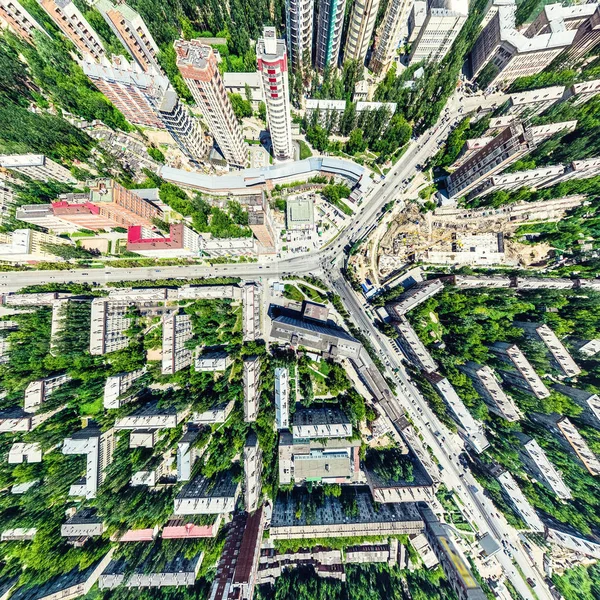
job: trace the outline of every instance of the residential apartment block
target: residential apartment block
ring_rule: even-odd
[[[281,367],[276,368],[274,373],[275,377],[275,388],[276,428],[280,430],[289,428],[289,400],[290,396],[289,381],[289,372],[287,368]]]
[[[134,393],[127,394],[138,380],[146,373],[146,369],[141,369],[131,372],[118,374],[107,378],[104,389],[103,404],[105,409],[116,409],[129,402],[134,398]]]
[[[574,456],[579,460],[591,475],[596,476],[600,475],[600,460],[592,451],[585,440],[570,420],[566,417],[556,414],[549,415],[538,413],[532,413],[532,420],[542,426],[553,434],[556,439]]]
[[[171,429],[176,427],[182,423],[189,414],[189,409],[183,409],[179,411],[174,407],[164,406],[159,406],[158,400],[154,400],[137,409],[133,412],[125,416],[119,417],[115,422],[114,429],[119,430],[156,430]]]
[[[194,369],[198,372],[225,372],[233,362],[233,359],[230,355],[223,351],[217,351],[215,352],[210,352],[197,356],[194,361]]]
[[[411,0],[389,0],[383,20],[376,34],[375,45],[369,64],[369,68],[377,74],[381,74],[387,72],[396,54],[396,50],[406,27],[412,4]]]
[[[243,138],[239,124],[234,113],[217,66],[217,60],[212,47],[206,45],[200,40],[179,40],[174,43],[177,56],[177,65],[207,123],[211,134],[227,162],[233,167],[244,168],[248,159],[248,150]]]
[[[45,31],[22,5],[16,0],[0,0],[0,24],[11,29],[14,33],[22,38],[29,44],[33,44],[33,33],[37,31],[42,33],[48,35]]]
[[[433,296],[442,291],[443,287],[443,283],[438,279],[433,279],[415,285],[401,295],[398,300],[387,305],[386,308],[393,318],[399,319],[412,310]]]
[[[459,368],[469,376],[476,390],[484,400],[490,411],[502,417],[510,422],[518,421],[521,417],[520,412],[515,403],[503,390],[495,373],[490,367],[480,365],[472,361],[468,361]]]
[[[260,397],[260,383],[261,361],[258,356],[244,358],[243,364],[244,407],[244,422],[255,422],[258,416]]]
[[[0,167],[23,174],[33,179],[46,180],[51,179],[65,183],[76,183],[76,178],[72,176],[69,170],[41,154],[14,154],[10,155],[0,155]]]
[[[561,474],[550,461],[544,451],[540,446],[535,439],[519,432],[515,432],[516,437],[518,437],[522,444],[520,451],[521,456],[524,464],[530,474],[562,500],[566,500],[572,498],[572,493],[564,481]]]
[[[180,515],[213,514],[230,513],[234,511],[237,498],[240,492],[240,484],[235,482],[230,471],[218,473],[212,480],[199,476],[186,484],[176,497],[174,501],[174,515]]]
[[[439,367],[408,321],[403,316],[399,321],[395,322],[394,326],[399,335],[397,341],[406,357],[413,365],[426,372],[434,372]]]
[[[510,366],[510,370],[506,369],[500,370],[501,377],[504,381],[533,395],[540,399],[546,398],[551,394],[530,363],[517,345],[504,342],[496,342],[488,347],[498,358]]]
[[[243,453],[244,475],[244,499],[246,512],[253,513],[258,507],[262,494],[261,483],[262,485],[262,453],[255,433],[251,433],[248,437],[244,446]]]
[[[271,521],[270,534],[271,539],[296,539],[301,538],[383,536],[404,534],[409,535],[423,533],[424,523],[414,503],[378,504],[376,509],[368,487],[351,486],[351,498],[356,501],[357,514],[350,516],[345,513],[340,499],[332,496],[326,496],[322,505],[317,506],[314,515],[307,515],[306,510],[298,510],[304,505],[301,497],[296,498],[293,494],[287,495],[279,495],[274,504]]]
[[[297,71],[302,68],[310,68],[312,56],[313,34],[314,0],[286,0],[286,23],[287,45],[292,68]]]
[[[48,400],[53,392],[72,379],[68,374],[60,374],[62,375],[52,376],[30,382],[25,390],[24,401],[24,411],[32,413],[36,412],[41,408],[42,404]]]
[[[574,29],[568,29],[560,19],[554,20],[550,28],[535,34],[531,28],[524,33],[517,30],[515,19],[516,3],[511,5],[499,6],[497,12],[478,37],[471,52],[471,66],[473,78],[478,78],[486,68],[486,85],[495,85],[506,87],[519,77],[537,74],[550,64],[552,60],[572,45],[578,31]]]
[[[67,455],[78,455],[82,454],[86,456],[86,477],[70,486],[69,496],[82,496],[86,498],[94,498],[105,477],[105,469],[112,463],[113,455],[116,445],[114,429],[110,429],[103,433],[94,424],[74,433],[71,437],[64,440],[62,452]]]
[[[449,198],[455,198],[461,196],[465,196],[474,190],[488,178],[503,170],[524,155],[532,151],[535,146],[531,132],[518,122],[514,122],[498,134],[488,143],[474,154],[446,179]]]
[[[429,0],[425,2],[417,2],[413,5],[412,32],[409,25],[409,35],[413,40],[409,59],[410,63],[416,63],[425,60],[432,62],[438,62],[442,60],[449,50],[465,22],[468,14],[468,0]],[[425,7],[425,12],[422,23],[418,13],[423,3]]]
[[[355,60],[362,65],[366,58],[367,53],[371,43],[371,39],[374,28],[380,2],[377,0],[355,0],[352,6],[344,53],[344,61]]]
[[[162,71],[157,58],[159,49],[143,20],[138,13],[125,3],[114,4],[109,0],[96,0],[94,6],[102,15],[117,37],[127,50],[130,55],[144,71],[155,70]]]
[[[38,442],[28,443],[17,442],[12,444],[9,451],[7,462],[10,464],[37,463],[41,462],[43,457],[43,453],[41,445]]]
[[[152,99],[161,95],[168,87],[169,83],[166,77],[153,69],[144,70],[136,63],[127,61],[123,56],[113,56],[110,60],[105,57],[99,62],[84,57],[80,64],[84,72],[94,84],[120,111],[130,123],[150,127],[163,128],[164,125],[154,109]]]
[[[96,61],[100,60],[106,53],[100,38],[79,10],[71,0],[39,0],[41,5],[65,36],[72,41],[83,57],[89,55]]]
[[[577,365],[564,346],[553,331],[547,325],[539,323],[519,322],[514,322],[513,325],[523,330],[526,337],[535,341],[541,342],[546,348],[547,353],[553,365],[561,371],[563,376],[568,378],[575,377],[581,373],[581,369]]]
[[[130,339],[124,332],[131,326],[132,320],[127,314],[130,303],[126,301],[112,301],[105,298],[96,298],[92,301],[91,312],[90,355],[101,355],[123,349],[129,345]]]
[[[292,430],[294,439],[342,438],[348,438],[352,436],[352,424],[346,415],[340,410],[336,408],[325,408],[319,409],[303,408],[299,408],[294,413]]]
[[[447,527],[442,524],[428,506],[420,503],[419,511],[424,521],[426,538],[440,562],[451,586],[460,600],[486,600],[487,596],[475,578],[464,556],[455,543]]]
[[[536,532],[543,532],[544,528],[543,524],[536,512],[534,508],[529,502],[510,473],[505,470],[497,479],[511,505],[530,529]]]
[[[556,384],[551,387],[557,391],[567,396],[583,409],[583,412],[576,417],[577,420],[597,429],[600,429],[600,397],[595,393],[584,390],[577,389],[572,387],[561,384]]]
[[[338,63],[344,22],[346,0],[322,0],[318,3],[315,17],[317,21],[314,36],[314,46],[313,65],[318,71],[322,71],[327,67],[335,69]]]
[[[193,358],[193,351],[186,347],[186,342],[194,336],[193,327],[190,315],[175,313],[170,314],[164,313],[163,318],[162,363],[162,374],[173,374],[182,369],[192,364]]]
[[[267,122],[273,148],[273,157],[278,160],[289,160],[294,158],[292,142],[290,96],[286,47],[284,39],[276,39],[276,32],[274,27],[265,27],[263,31],[263,37],[258,40],[256,47],[258,72],[261,74],[261,78],[267,114]]]
[[[437,373],[425,373],[424,375],[447,405],[458,425],[459,432],[464,439],[473,449],[476,453],[482,453],[489,445],[481,424],[475,420],[448,380]]]

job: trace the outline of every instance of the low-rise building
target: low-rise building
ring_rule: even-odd
[[[560,473],[549,460],[546,454],[535,439],[519,432],[515,432],[516,437],[521,441],[522,447],[520,450],[520,454],[527,469],[530,474],[562,500],[566,500],[572,498],[571,491],[565,483]]]
[[[299,439],[336,438],[348,438],[352,436],[352,424],[346,415],[340,410],[336,408],[322,408],[318,409],[304,408],[300,408],[295,411],[293,419],[293,437]]]
[[[162,362],[162,374],[173,374],[186,367],[192,364],[193,358],[193,351],[187,348],[186,343],[194,336],[192,320],[189,314],[175,312],[170,314],[164,312],[163,319]]]
[[[324,126],[330,126],[332,132],[339,132],[339,128],[342,116],[346,108],[346,100],[315,99],[309,98],[305,100],[306,116],[309,121],[316,112],[318,123]],[[387,111],[387,121],[391,118],[395,112],[397,107],[396,103],[388,102],[372,102],[358,101],[356,104],[356,111],[357,115],[368,111],[379,110],[383,108]],[[384,126],[388,125],[386,120]]]
[[[235,482],[232,473],[228,471],[219,473],[212,480],[200,475],[185,485],[174,500],[174,515],[187,515],[233,513],[240,490],[240,484]]]
[[[289,399],[290,395],[289,382],[289,372],[287,368],[281,367],[276,368],[274,373],[275,377],[275,399],[276,417],[275,422],[277,430],[289,429]]]
[[[392,318],[399,319],[407,313],[438,293],[442,291],[443,287],[442,281],[438,279],[433,279],[417,284],[402,294],[398,300],[385,306]]]
[[[164,539],[183,539],[206,538],[214,538],[218,533],[222,519],[222,515],[217,515],[211,520],[204,516],[195,517],[187,515],[183,518],[173,517],[167,521],[162,531],[161,537]]]
[[[397,341],[406,357],[412,364],[425,372],[433,372],[437,370],[438,366],[437,364],[410,324],[404,317],[393,324],[398,334]]]
[[[314,229],[314,205],[311,197],[306,195],[288,199],[286,205],[286,224],[287,230],[292,231],[305,230],[309,231]]]
[[[157,430],[151,429],[135,429],[130,432],[129,439],[129,448],[154,448],[155,445],[158,439]]]
[[[260,73],[255,71],[251,72],[227,72],[223,74],[223,84],[228,94],[232,93],[237,94],[250,101],[252,105],[253,111],[257,111],[260,103],[264,101],[264,96],[261,81]]]
[[[349,500],[356,503],[357,510],[351,515],[344,511],[342,499],[327,495],[322,504],[315,508],[314,514],[307,514],[305,508],[307,499],[299,487],[290,495],[279,495],[274,503],[270,529],[270,536],[272,540],[283,539],[378,536],[419,534],[423,532],[424,523],[414,503],[379,504],[375,506],[368,488],[353,486],[348,488],[343,488],[343,493],[349,494]]]
[[[515,403],[503,390],[495,373],[490,367],[480,365],[472,361],[468,361],[459,368],[470,377],[476,390],[484,400],[490,411],[498,415],[511,422],[520,420],[521,414]]]
[[[523,330],[527,338],[541,342],[545,346],[551,362],[561,371],[564,377],[572,378],[580,374],[581,370],[577,365],[564,346],[553,331],[545,324],[516,321],[513,325]]]
[[[197,357],[194,362],[194,367],[197,372],[221,372],[226,371],[229,366],[233,363],[233,358],[225,352],[212,352],[204,354]]]
[[[86,475],[71,486],[69,492],[69,496],[83,496],[89,499],[95,497],[105,478],[105,469],[112,463],[116,442],[114,428],[103,432],[93,424],[74,433],[71,437],[64,440],[62,450],[64,455],[86,455]]]
[[[577,420],[597,429],[600,429],[600,398],[598,394],[575,388],[561,384],[556,384],[551,387],[557,391],[567,396],[583,409],[583,412],[576,417]]]
[[[244,420],[247,422],[254,422],[257,418],[259,409],[260,391],[261,359],[257,356],[245,358],[243,362],[244,407]]]
[[[550,393],[545,385],[525,356],[516,344],[512,344],[504,342],[496,342],[488,347],[499,359],[508,364],[511,370],[503,369],[499,371],[502,378],[507,383],[534,395],[539,399],[543,399],[549,397]]]
[[[536,512],[523,493],[510,473],[504,471],[497,479],[501,486],[507,498],[514,509],[517,513],[527,525],[528,527],[537,532],[543,532],[544,528],[542,522]]]
[[[246,440],[243,451],[244,473],[244,493],[245,509],[250,513],[254,512],[257,508],[261,498],[262,492],[261,483],[262,485],[262,469],[263,465],[262,454],[256,434],[252,432]]]
[[[468,444],[478,453],[482,452],[490,445],[484,433],[482,425],[474,419],[448,380],[437,373],[425,373],[424,375],[436,390],[449,408],[458,425],[459,432]]]
[[[324,483],[352,483],[357,481],[360,473],[360,461],[359,456],[360,440],[329,438],[322,440],[297,439],[286,431],[281,431],[279,442],[279,484],[286,485],[293,482],[297,484],[307,481],[316,481]]]
[[[531,413],[531,417],[534,422],[542,426],[554,436],[561,444],[566,449],[575,457],[576,457],[592,476],[596,476],[600,475],[600,460],[592,451],[577,429],[568,418],[555,413],[548,415],[537,413]]]

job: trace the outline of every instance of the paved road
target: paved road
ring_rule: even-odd
[[[552,600],[552,596],[539,573],[533,568],[529,559],[519,542],[518,533],[500,516],[469,473],[465,473],[457,458],[464,446],[463,441],[441,424],[417,389],[412,385],[401,361],[397,348],[377,330],[363,300],[357,296],[342,276],[340,270],[345,257],[344,248],[367,235],[377,223],[386,204],[399,198],[405,186],[402,182],[414,174],[416,165],[425,163],[437,150],[438,144],[446,138],[452,123],[461,116],[460,107],[466,113],[479,107],[503,103],[505,95],[496,94],[485,99],[481,96],[459,100],[457,94],[448,101],[448,114],[435,126],[416,141],[411,142],[403,157],[388,173],[384,182],[375,185],[368,193],[359,212],[354,215],[346,228],[331,244],[317,252],[286,259],[267,262],[221,265],[210,267],[190,266],[178,267],[56,271],[36,271],[0,273],[0,291],[16,291],[23,286],[46,282],[83,282],[104,284],[109,282],[147,279],[208,277],[213,276],[237,276],[247,279],[274,279],[286,274],[322,274],[340,296],[356,325],[367,335],[389,369],[389,376],[396,379],[399,386],[396,398],[398,409],[406,410],[443,467],[441,478],[449,489],[454,489],[466,506],[480,533],[489,532],[498,540],[507,539],[513,547],[513,557],[525,574],[536,582],[535,592],[540,600]],[[511,558],[504,550],[497,555],[506,575],[524,598],[531,598],[531,592],[514,566]]]

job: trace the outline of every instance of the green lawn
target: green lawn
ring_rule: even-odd
[[[284,292],[283,294],[285,298],[296,301],[302,302],[305,298],[301,291],[294,285],[289,284],[285,284],[284,288]]]
[[[299,141],[300,151],[300,160],[303,160],[309,158],[313,156],[313,154],[308,145],[302,140],[297,140]]]

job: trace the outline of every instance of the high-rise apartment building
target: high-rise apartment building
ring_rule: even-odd
[[[298,70],[304,64],[310,65],[312,56],[314,0],[286,0],[286,24],[287,46],[291,63],[294,70]]]
[[[363,65],[369,47],[379,7],[379,0],[355,0],[353,5],[348,29],[344,54],[344,61],[353,60],[357,60]]]
[[[47,180],[52,179],[66,183],[76,183],[76,178],[72,176],[69,170],[41,154],[15,154],[13,155],[0,155],[0,166],[10,170],[18,172],[28,176],[34,179]]]
[[[207,146],[198,122],[193,118],[182,104],[166,76],[151,68],[145,72],[135,63],[130,63],[123,56],[113,57],[112,62],[104,57],[99,64],[89,59],[80,62],[84,72],[96,86],[123,114],[127,120],[134,124],[167,129],[181,150],[192,162],[197,162],[206,154]]]
[[[100,63],[87,59],[80,63],[84,72],[99,90],[120,110],[127,120],[133,124],[160,128],[164,127],[153,106],[150,99],[162,93],[169,85],[168,79],[155,71],[144,72],[137,64],[129,62],[122,56],[113,56],[111,62],[105,57]]]
[[[33,43],[33,32],[36,30],[47,34],[27,10],[16,0],[0,0],[0,24],[11,29],[14,33],[22,38],[29,43]]]
[[[314,66],[317,70],[322,71],[327,67],[335,68],[337,66],[341,43],[341,39],[344,20],[346,0],[320,0],[318,5],[317,18],[316,36],[314,40]]]
[[[218,147],[229,164],[234,167],[243,168],[247,164],[248,150],[243,138],[240,126],[236,118],[218,69],[216,56],[212,48],[198,40],[179,40],[174,43],[177,54],[177,65],[205,119]]]
[[[493,175],[501,171],[524,155],[533,150],[535,146],[530,130],[526,130],[520,122],[514,122],[503,130],[487,144],[472,156],[447,178],[448,197],[453,198],[467,195]]]
[[[293,158],[293,154],[289,92],[288,70],[286,49],[284,40],[276,38],[275,27],[264,27],[263,37],[258,40],[256,47],[258,70],[261,76],[267,113],[268,128],[270,132],[273,150],[273,156],[278,160],[287,160]]]
[[[410,62],[413,63],[428,60],[432,62],[438,62],[442,60],[449,50],[465,22],[468,14],[468,0],[429,0],[426,4],[426,9],[423,22],[419,25],[419,19],[411,20],[414,25],[413,31],[410,32],[410,38],[414,37],[414,41],[411,47]],[[413,13],[419,9],[420,2],[415,2]]]
[[[377,33],[375,47],[370,60],[370,69],[376,73],[383,73],[387,71],[391,65],[404,30],[406,29],[409,15],[413,4],[413,0],[390,0],[385,13],[383,21]]]
[[[207,154],[208,148],[198,121],[194,118],[182,104],[173,88],[171,86],[163,92],[162,96],[156,99],[156,106],[160,119],[180,148],[192,162],[197,163]]]
[[[39,0],[41,5],[66,37],[70,39],[83,56],[89,55],[95,60],[99,60],[105,53],[102,41],[79,10],[71,0]]]
[[[577,34],[577,29],[570,29],[563,19],[559,18],[553,20],[547,29],[540,27],[538,34],[532,24],[524,34],[517,30],[515,18],[516,4],[498,6],[498,11],[481,33],[476,41],[471,53],[471,69],[473,79],[483,75],[485,86],[494,85],[506,87],[519,77],[537,74],[550,64],[552,60],[572,45]]]
[[[143,20],[140,15],[125,3],[115,5],[109,0],[97,0],[94,6],[101,14],[132,57],[144,71],[155,69],[161,71],[157,58],[159,49]]]

